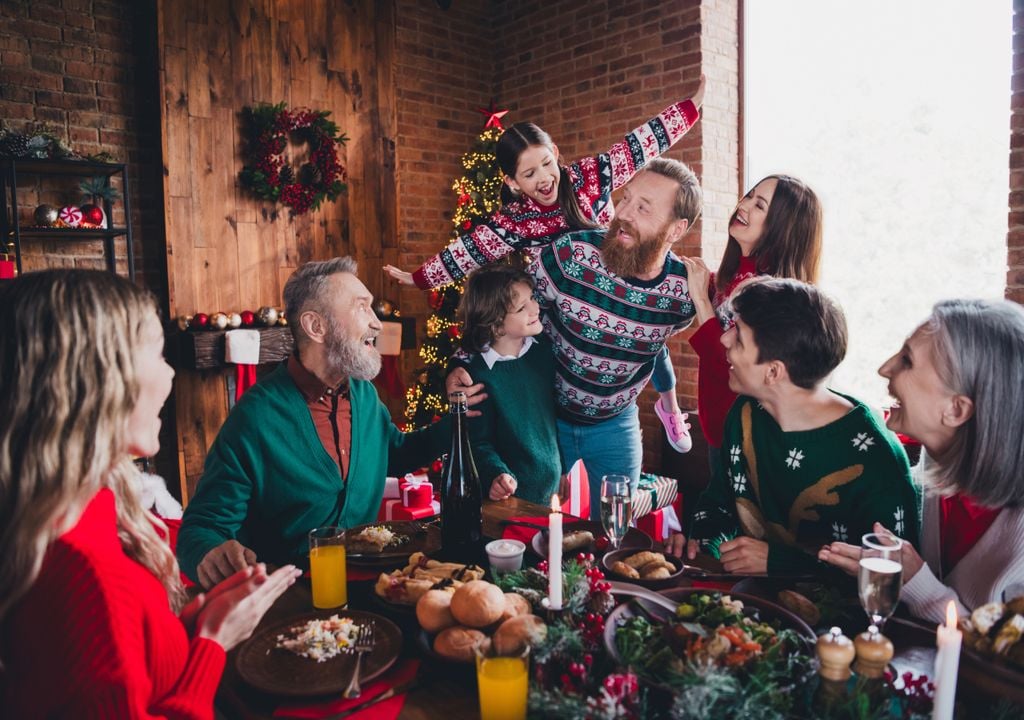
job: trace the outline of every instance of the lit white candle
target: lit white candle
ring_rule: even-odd
[[[549,587],[548,598],[550,608],[559,611],[562,607],[562,549],[563,531],[561,507],[557,493],[552,498],[551,505],[552,511],[549,516],[548,561]]]
[[[951,720],[953,716],[962,634],[957,628],[957,615],[954,601],[949,601],[947,608],[947,619],[945,625],[939,625],[937,629],[937,650],[934,673],[935,692],[932,719],[937,720]]]

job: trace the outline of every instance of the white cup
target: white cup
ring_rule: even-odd
[[[525,547],[523,542],[512,539],[499,539],[488,543],[485,548],[487,553],[491,569],[495,571],[507,572],[521,569]]]

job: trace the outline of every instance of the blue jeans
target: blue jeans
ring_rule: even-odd
[[[579,425],[557,418],[558,438],[563,467],[570,468],[577,459],[582,459],[588,473],[591,503],[591,519],[600,520],[600,491],[602,475],[621,474],[632,478],[634,492],[639,481],[643,454],[641,430],[636,403],[632,404],[616,416],[594,425]]]
[[[655,390],[660,393],[672,390],[676,384],[676,377],[674,368],[671,362],[668,346],[666,344],[656,358],[654,364],[651,379],[651,383]]]

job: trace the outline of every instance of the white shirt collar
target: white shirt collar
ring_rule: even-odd
[[[525,338],[522,348],[516,356],[506,356],[498,353],[489,346],[485,347],[480,356],[491,370],[496,362],[514,360],[519,358],[525,355],[535,341],[534,336],[529,336]]]

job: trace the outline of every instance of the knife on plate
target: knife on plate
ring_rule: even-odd
[[[376,704],[383,701],[410,691],[416,687],[418,683],[415,677],[409,680],[391,688],[381,694],[367,700],[336,714],[325,717],[323,720],[341,720]]]

